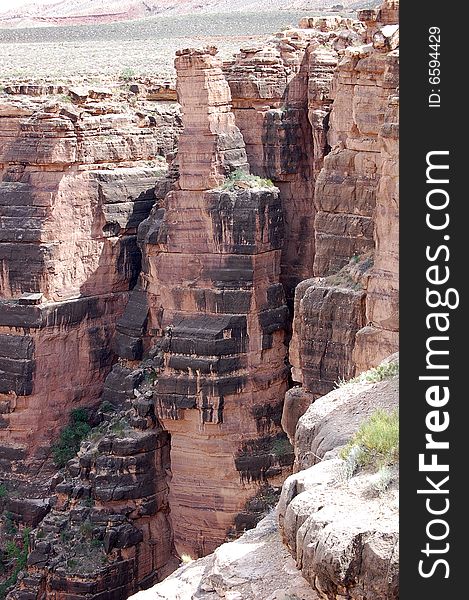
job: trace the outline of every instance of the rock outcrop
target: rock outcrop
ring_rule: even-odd
[[[116,321],[123,309],[140,270],[140,253],[136,241],[137,226],[148,214],[155,201],[155,183],[166,176],[167,166],[164,155],[174,150],[178,115],[172,106],[161,110],[158,118],[137,114],[129,108],[101,100],[94,95],[79,104],[55,96],[49,100],[12,96],[6,101],[3,97],[0,109],[0,387],[0,453],[5,472],[15,470],[11,463],[17,459],[23,466],[30,458],[36,471],[40,469],[59,430],[67,421],[71,409],[83,404],[90,405],[98,400],[104,380],[115,358],[110,347]]]
[[[303,279],[312,275],[315,249],[314,222],[315,218],[314,185],[328,147],[325,133],[331,101],[329,89],[338,60],[338,50],[346,46],[360,43],[365,29],[359,21],[334,17],[328,19],[312,18],[301,24],[300,28],[281,31],[264,46],[244,47],[233,62],[225,65],[226,76],[230,85],[236,122],[245,137],[247,154],[254,173],[271,179],[280,190],[285,219],[285,242],[282,253],[281,278],[289,297],[293,295],[294,288]]]
[[[366,419],[379,409],[391,412],[398,406],[398,379],[394,376],[374,383],[372,378],[343,386],[315,401],[298,422],[295,437],[295,468],[298,472],[287,479],[283,487],[278,509],[279,521],[283,539],[291,551],[301,572],[323,599],[344,596],[354,599],[378,600],[399,598],[398,541],[398,501],[397,474],[395,466],[386,471],[386,479],[380,479],[381,475],[367,469],[346,475],[345,464],[339,453]]]
[[[156,423],[148,380],[143,370],[137,371],[116,367],[106,381],[102,403],[96,417],[98,422],[81,446],[78,456],[69,462],[55,483],[49,511],[31,535],[27,576],[21,579],[13,592],[8,596],[9,600],[50,597],[62,600],[77,598],[124,600],[137,589],[148,587],[169,575],[178,565],[169,512],[170,436]],[[12,508],[9,500],[6,508]]]
[[[259,523],[256,528],[242,535],[238,540],[223,544],[212,554],[181,567],[161,584],[132,596],[130,600],[191,600],[195,598],[202,600],[216,600],[223,598],[230,600],[287,600],[292,597],[301,600],[316,600],[320,598],[301,575],[281,539],[275,514],[272,512]]]
[[[375,482],[370,472],[344,479],[339,451],[375,407],[394,408],[397,396],[395,380],[336,387],[396,351],[398,332],[397,218],[398,214],[398,1],[387,0],[382,7],[359,12],[360,21],[335,16],[311,17],[273,37],[265,47],[245,47],[234,60],[223,64],[215,48],[180,50],[176,56],[177,90],[140,83],[120,94],[104,88],[11,86],[0,99],[0,527],[27,559],[27,572],[9,579],[9,600],[77,599],[120,600],[169,576],[184,553],[199,558],[141,597],[286,600],[290,598],[372,600],[397,598],[395,472],[385,495],[369,494]],[[77,441],[65,426],[76,407],[88,407],[90,419]],[[50,452],[60,432],[73,440],[73,453],[54,466]],[[222,544],[254,526],[277,501],[284,482],[276,527],[272,514],[236,542]]]

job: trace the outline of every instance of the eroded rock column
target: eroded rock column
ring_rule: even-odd
[[[176,189],[165,196],[164,209],[153,213],[140,230],[145,233],[142,284],[148,300],[145,348],[153,347],[152,354],[160,353],[163,363],[154,394],[157,417],[171,435],[171,463],[170,506],[177,547],[180,552],[202,555],[211,551],[224,540],[233,526],[243,529],[250,514],[245,504],[268,483],[279,484],[291,458],[280,427],[283,398],[287,387],[284,336],[286,310],[283,289],[279,282],[284,225],[278,190],[272,187],[249,183],[249,178],[236,184],[226,183],[225,176],[249,172],[243,137],[236,125],[231,108],[230,90],[214,51],[185,50],[178,53],[176,60],[179,99],[182,106],[184,127],[180,140],[178,159],[180,176]]]

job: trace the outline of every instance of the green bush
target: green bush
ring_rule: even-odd
[[[269,179],[262,178],[258,176],[249,174],[240,169],[235,169],[226,179],[225,183],[221,187],[225,190],[233,190],[239,182],[247,185],[249,188],[274,187],[273,182]]]
[[[10,588],[14,586],[17,582],[19,573],[26,567],[29,550],[29,540],[30,528],[25,528],[23,532],[23,542],[22,547],[17,546],[14,542],[10,541],[6,542],[6,553],[8,558],[15,561],[15,566],[13,571],[9,578],[0,585],[0,600],[3,600],[6,596]]]
[[[6,511],[5,516],[5,531],[7,535],[16,535],[17,531],[17,528],[15,522],[14,522],[12,513]]]
[[[80,533],[82,537],[89,539],[91,539],[93,534],[93,527],[90,521],[85,521],[80,527]]]
[[[83,503],[85,506],[90,508],[93,507],[94,503],[94,501],[92,497],[88,497],[83,500]]]
[[[99,408],[100,412],[107,414],[116,412],[116,408],[112,403],[107,400],[106,400],[101,403],[101,404]]]
[[[292,446],[289,441],[287,437],[283,437],[281,438],[277,438],[273,440],[271,448],[273,454],[277,456],[283,456],[287,454],[290,454],[293,450]]]
[[[91,427],[88,422],[88,413],[86,409],[80,408],[73,410],[70,415],[70,423],[64,428],[60,434],[59,440],[52,448],[52,454],[55,465],[60,468],[65,466],[69,460],[76,456],[82,441],[91,431]]]
[[[158,378],[157,372],[153,369],[149,369],[151,370],[146,370],[144,373],[144,378],[146,383],[150,385],[154,385]]]
[[[0,499],[6,498],[8,495],[8,491],[6,486],[4,485],[6,484],[0,484]]]
[[[389,362],[387,363],[383,363],[376,367],[370,370],[363,373],[351,381],[354,381],[372,383],[376,383],[399,374],[399,362]]]
[[[72,535],[71,531],[67,530],[63,530],[62,532],[61,530],[60,536],[62,543],[67,543],[73,539],[73,535]]]
[[[380,468],[384,466],[397,463],[399,459],[399,414],[397,409],[390,413],[383,410],[379,409],[370,416],[361,426],[347,445],[341,452],[341,457],[346,461],[353,457],[354,468],[371,465]]]
[[[120,420],[114,423],[113,423],[111,427],[110,428],[110,432],[118,436],[124,436],[129,425],[129,423],[125,420]]]
[[[78,409],[73,409],[70,414],[70,419],[72,423],[88,423],[89,417],[88,410],[85,408],[76,408]]]

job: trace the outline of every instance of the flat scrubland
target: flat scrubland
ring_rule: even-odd
[[[14,81],[31,83],[50,82],[72,83],[78,81],[94,83],[143,77],[149,77],[158,82],[174,79],[173,63],[176,50],[189,47],[218,46],[221,58],[228,59],[242,47],[266,39],[273,33],[290,25],[296,25],[301,17],[305,15],[304,11],[276,11],[271,12],[208,14],[151,17],[143,20],[108,24],[0,30],[0,86]]]

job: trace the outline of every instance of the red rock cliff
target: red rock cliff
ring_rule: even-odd
[[[285,285],[288,297],[292,296],[296,285],[303,279],[312,275],[315,252],[314,224],[316,211],[314,200],[314,185],[328,147],[325,134],[330,104],[329,88],[338,59],[338,50],[348,45],[360,42],[364,27],[357,21],[335,17],[305,19],[301,28],[286,30],[277,34],[264,46],[244,47],[233,63],[224,65],[233,98],[233,108],[237,124],[245,137],[247,154],[254,173],[271,179],[280,190],[285,219],[285,241],[282,252],[281,269],[281,281]]]
[[[0,419],[0,460],[6,458],[9,467],[12,458],[37,460],[37,469],[42,464],[58,431],[67,421],[71,409],[83,404],[90,405],[100,397],[104,379],[115,359],[110,346],[116,320],[121,313],[139,272],[140,252],[136,243],[136,229],[153,206],[155,181],[164,176],[168,167],[160,157],[173,149],[174,139],[150,121],[101,98],[97,91],[94,96],[74,105],[52,98],[50,102],[18,96],[0,106]]]
[[[157,116],[124,110],[96,93],[72,92],[73,106],[55,102],[45,105],[25,98],[0,105],[1,226],[0,231],[0,458],[8,481],[28,481],[33,468],[40,476],[31,502],[7,501],[16,520],[40,526],[31,534],[28,574],[12,593],[11,600],[35,598],[117,600],[166,576],[175,564],[175,550],[199,556],[209,553],[229,536],[251,526],[275,495],[292,464],[292,449],[280,424],[293,440],[297,420],[311,402],[330,391],[336,382],[377,364],[397,346],[397,230],[398,52],[397,3],[389,1],[380,9],[361,12],[361,23],[336,17],[303,19],[301,27],[280,33],[264,48],[245,48],[232,63],[223,65],[213,49],[180,51],[176,57],[177,91],[184,119],[177,156],[168,166],[155,158],[174,151],[178,117],[173,108],[162,108]],[[94,428],[77,455],[57,477],[49,467],[50,444],[75,406],[95,404],[101,400]],[[297,386],[288,392],[288,360]],[[286,297],[295,312],[289,315]]]
[[[378,364],[386,356],[397,350],[398,338],[398,273],[397,269],[398,233],[398,26],[388,23],[394,13],[383,9],[373,12],[373,20],[366,10],[358,16],[367,24],[365,45],[349,47],[343,52],[334,75],[330,92],[332,102],[327,137],[331,149],[316,180],[314,200],[317,210],[314,223],[315,251],[313,274],[317,277],[299,285],[296,290],[294,323],[290,354],[294,380],[303,384],[304,391],[317,397],[330,391],[337,382]],[[288,421],[288,411],[300,401],[295,390],[288,393],[284,423]]]

